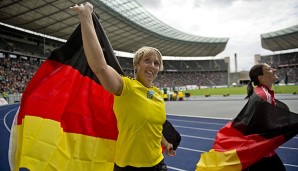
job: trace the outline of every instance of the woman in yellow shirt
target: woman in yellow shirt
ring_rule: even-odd
[[[102,86],[108,91],[114,94],[114,110],[117,120],[117,124],[119,132],[116,148],[116,153],[114,171],[133,170],[141,170],[154,171],[158,169],[158,166],[163,160],[161,145],[165,147],[166,154],[170,156],[174,156],[175,152],[172,144],[165,139],[162,134],[162,126],[166,119],[165,106],[162,94],[160,90],[152,85],[153,80],[157,77],[158,72],[163,69],[162,56],[160,52],[156,49],[151,47],[141,47],[136,53],[133,62],[136,72],[136,78],[131,78],[119,75],[115,70],[106,63],[102,49],[96,35],[92,19],[93,6],[87,2],[86,4],[76,5],[71,8],[79,14],[81,25],[83,44],[85,54],[89,65],[100,81]]]

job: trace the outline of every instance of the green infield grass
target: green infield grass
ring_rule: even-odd
[[[241,95],[241,94],[245,95],[246,93],[246,86],[241,86],[243,87],[238,87],[220,88],[209,88],[194,90],[188,90],[183,92],[185,93],[189,93],[192,95],[190,96],[205,95]],[[289,85],[287,86],[274,86],[272,87],[276,94],[298,94],[298,86],[296,85]]]

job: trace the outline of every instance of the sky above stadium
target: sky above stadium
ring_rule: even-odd
[[[261,34],[276,31],[290,27],[298,24],[298,0],[135,0],[138,2],[148,11],[161,21],[176,29],[190,34],[207,37],[230,37],[229,41],[224,51],[216,56],[214,59],[222,58],[228,56],[230,57],[230,63],[231,71],[234,72],[235,70],[234,54],[237,53],[237,71],[248,71],[254,63],[254,58],[255,54],[267,55],[274,53],[261,47]]]

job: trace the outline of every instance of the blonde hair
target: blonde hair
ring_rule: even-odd
[[[162,55],[158,49],[151,47],[143,46],[145,47],[142,47],[136,51],[133,59],[133,66],[136,67],[136,66],[140,60],[144,57],[148,56],[154,53],[156,54],[160,63],[159,70],[160,71],[164,70],[163,69],[163,66]]]

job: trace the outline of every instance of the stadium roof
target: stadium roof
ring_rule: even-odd
[[[136,2],[132,0],[89,0],[94,6],[94,10],[100,17],[101,22],[112,45],[115,50],[127,52],[133,52],[142,46],[152,46],[157,48],[166,56],[184,56],[188,57],[215,56],[224,50],[229,39],[227,38],[218,38],[204,37],[188,34],[177,30],[163,23],[149,13]],[[74,30],[79,25],[79,18],[76,14],[68,8],[76,3],[79,4],[85,2],[85,0],[35,0],[25,1],[7,0],[5,1],[0,1],[0,22],[25,29],[63,39],[67,39]]]
[[[261,43],[263,48],[273,51],[287,50],[292,49],[298,48],[298,25],[297,25],[284,29],[278,31],[261,34]]]

